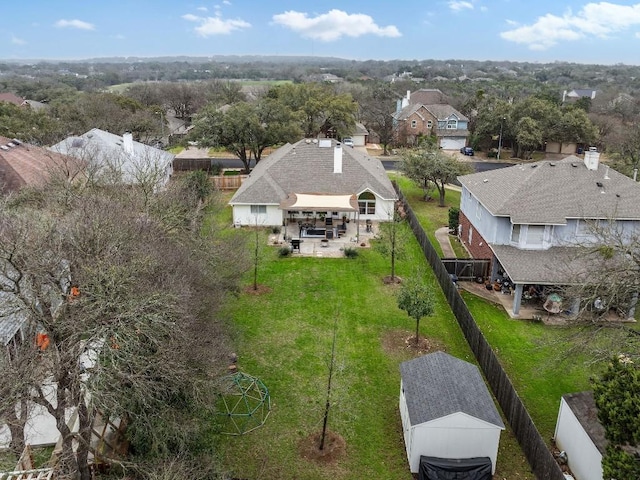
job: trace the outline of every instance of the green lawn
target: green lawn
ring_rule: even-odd
[[[465,293],[464,298],[478,324],[497,355],[545,440],[549,443],[554,433],[561,395],[589,389],[589,379],[599,372],[599,367],[593,364],[587,354],[575,346],[577,328],[553,327],[522,320],[512,320],[502,307]],[[437,207],[437,202],[423,202],[421,189],[408,179],[400,177],[398,182],[428,236],[440,253],[440,247],[435,240],[434,232],[446,219],[447,209]],[[460,193],[456,191],[446,191],[447,206],[459,206]],[[455,245],[460,246],[459,242],[451,242]]]
[[[224,463],[232,475],[242,478],[280,479],[410,479],[398,411],[399,379],[399,363],[412,357],[410,350],[384,348],[390,338],[409,337],[416,324],[397,308],[395,296],[398,287],[384,285],[381,278],[390,273],[390,262],[373,249],[362,249],[359,258],[278,258],[274,247],[266,247],[266,232],[258,282],[270,288],[270,292],[259,295],[244,292],[226,308],[225,315],[228,319],[239,357],[239,366],[242,371],[260,378],[270,390],[273,404],[272,413],[264,427],[241,437],[222,437],[221,452]],[[421,322],[421,333],[453,355],[474,363],[473,357],[445,300],[413,237],[409,236],[405,256],[397,264],[397,274],[406,277],[420,270],[426,282],[433,286],[437,301],[437,313]],[[320,465],[300,457],[298,450],[299,441],[321,429],[333,324],[336,318],[338,322],[337,353],[338,371],[334,378],[333,403],[329,423],[330,429],[345,437],[347,447],[346,456],[333,466]],[[509,431],[502,436],[498,462],[499,478],[532,478],[523,456]],[[253,281],[248,275],[246,285]]]

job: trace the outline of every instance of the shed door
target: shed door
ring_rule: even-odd
[[[418,480],[492,480],[492,470],[491,459],[488,457],[480,457],[465,459],[446,459],[434,457],[420,456],[420,462]]]

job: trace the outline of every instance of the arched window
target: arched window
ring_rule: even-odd
[[[371,214],[371,215],[375,214],[375,210],[376,198],[374,194],[370,192],[364,192],[359,195],[358,199],[359,209],[360,214]]]

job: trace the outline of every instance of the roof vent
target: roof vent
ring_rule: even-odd
[[[0,149],[7,151],[10,150],[9,147],[8,147],[5,145],[0,145]]]
[[[487,183],[489,181],[486,177],[484,180],[483,178],[483,183]]]
[[[331,146],[331,139],[320,139],[319,142],[319,147],[322,148],[330,148]]]
[[[21,141],[15,138],[13,140],[12,138],[12,143],[16,144],[17,145],[21,145],[22,143]]]
[[[316,144],[318,143],[318,139],[314,138],[313,140],[312,138],[312,143]]]
[[[539,165],[537,164],[533,164],[532,163],[531,168],[535,168]]]
[[[305,138],[305,143],[308,144],[312,143],[311,142],[311,140],[307,138],[306,140]]]
[[[618,193],[616,193],[616,197],[619,198],[620,198],[620,194]]]
[[[604,186],[602,182],[596,182],[596,185],[601,188]]]
[[[549,165],[552,166],[556,166],[556,163],[554,162],[549,162]]]
[[[6,145],[9,147],[13,147],[17,146],[17,145],[11,142],[8,142]]]
[[[574,162],[572,163],[571,164],[572,167],[577,167],[577,163]]]

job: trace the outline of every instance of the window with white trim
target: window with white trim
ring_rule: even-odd
[[[481,219],[482,213],[482,208],[480,203],[479,201],[476,205],[476,217],[477,219]]]
[[[591,230],[590,225],[588,221],[582,219],[578,219],[577,221],[576,228],[576,236],[586,236],[590,234]]]
[[[251,214],[266,214],[266,205],[251,205],[250,208]]]
[[[358,199],[359,211],[360,214],[368,214],[372,215],[375,214],[375,210],[376,198],[374,194],[370,192],[364,192],[359,195]]]
[[[432,128],[433,122],[431,120],[427,120],[426,125],[428,129],[431,129]]]
[[[417,128],[417,119],[416,121],[415,119],[411,121],[411,128]]]
[[[458,127],[458,120],[456,119],[451,119],[447,121],[446,129],[457,129]]]
[[[542,245],[544,240],[545,230],[545,225],[529,225],[527,231],[527,245]]]

